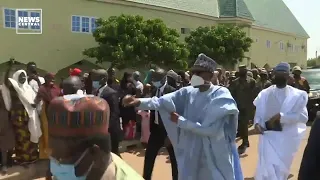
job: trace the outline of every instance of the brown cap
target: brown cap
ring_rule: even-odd
[[[94,96],[77,97],[75,94],[75,98],[70,99],[70,98],[59,97],[52,100],[48,108],[48,124],[49,134],[52,135],[62,137],[85,137],[97,135],[107,135],[108,133],[110,110],[108,103],[104,99]],[[71,95],[67,95],[70,97]]]

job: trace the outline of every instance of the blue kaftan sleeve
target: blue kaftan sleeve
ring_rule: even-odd
[[[155,96],[151,98],[139,98],[140,102],[141,102],[139,106],[137,107],[141,110],[149,110],[166,111],[169,113],[173,112],[177,112],[179,111],[177,110],[181,108],[180,104],[182,104],[180,102],[182,95],[185,91],[185,88],[181,88],[180,90],[170,93],[164,95],[159,98]],[[178,109],[174,109],[177,107]]]
[[[173,112],[177,112],[178,114],[183,113],[184,105],[184,101],[187,90],[186,88],[181,88],[180,90],[167,94],[159,98],[155,97],[151,98],[140,98],[141,103],[140,104],[139,109],[146,110],[155,110],[159,111],[161,117],[169,138],[170,139],[173,146],[174,147],[178,146],[177,145],[178,139],[178,130],[176,124],[171,121],[170,118],[170,113]]]
[[[189,130],[199,135],[203,136],[207,136],[211,137],[218,136],[219,130],[225,128],[226,123],[228,127],[226,132],[233,137],[235,137],[237,126],[237,120],[238,110],[235,102],[230,93],[228,89],[222,88],[216,92],[214,99],[209,106],[214,106],[215,111],[218,114],[214,117],[207,117],[203,123],[195,122],[186,119],[182,116],[179,117],[178,122],[178,127],[183,128],[181,129]]]

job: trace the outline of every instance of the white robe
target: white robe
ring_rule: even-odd
[[[255,180],[287,180],[290,173],[290,168],[295,154],[298,150],[301,141],[306,131],[306,123],[308,120],[308,113],[306,107],[308,99],[308,96],[306,92],[299,90],[290,86],[280,89],[273,85],[266,89],[260,92],[256,99],[254,100],[254,104],[256,107],[256,112],[254,121],[264,127],[266,122],[273,116],[278,113],[281,115],[280,122],[283,128],[283,131],[265,131],[263,135],[260,135],[258,148],[259,154],[257,167],[256,171]]]
[[[38,143],[39,139],[42,135],[41,126],[40,122],[39,115],[36,109],[32,107],[32,104],[34,104],[34,99],[36,98],[36,94],[35,92],[30,85],[29,85],[26,80],[22,85],[19,81],[19,76],[21,73],[25,74],[25,78],[27,76],[26,72],[23,70],[18,70],[13,74],[12,78],[8,78],[13,87],[16,91],[20,100],[28,114],[29,118],[28,124],[28,128],[30,133],[30,141],[36,143]],[[10,91],[6,85],[3,85],[2,94],[4,98],[5,105],[7,110],[10,111],[11,109],[12,104]]]

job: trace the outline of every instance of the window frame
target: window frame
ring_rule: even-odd
[[[270,40],[266,40],[266,46],[269,50],[271,47],[271,41]]]
[[[40,31],[42,26],[42,23],[41,25],[42,21],[41,13],[32,11],[28,11],[28,17],[34,17],[30,15],[33,13],[35,13],[39,14],[39,16],[41,19],[40,25],[39,29],[34,28],[36,29],[33,29],[32,26],[29,26],[28,29],[36,31]],[[36,15],[35,17],[37,17]],[[36,27],[38,27],[37,25]]]
[[[180,34],[182,34],[186,35],[190,34],[191,30],[190,28],[185,27],[181,27],[180,30]],[[182,33],[182,31],[183,31],[183,32]]]
[[[280,51],[284,51],[285,50],[284,45],[284,44],[281,40],[279,43],[279,47]]]
[[[12,8],[3,7],[2,9],[3,19],[3,28],[10,29],[16,29],[16,19],[17,21],[16,17],[17,19],[16,14],[16,9]],[[6,18],[5,10],[11,10],[9,11],[13,10],[14,11],[14,15],[15,21],[14,20],[15,27],[8,27],[6,25],[6,21],[5,16]],[[11,20],[10,22],[10,26],[11,26]]]
[[[95,30],[96,30],[98,26],[97,27],[96,21],[100,18],[95,17],[91,17],[90,22],[91,23],[90,26],[91,33],[93,33],[93,32],[92,28],[93,30],[92,25],[92,19],[95,19]]]
[[[99,18],[97,17],[87,16],[75,15],[71,15],[71,26],[70,24],[71,28],[70,29],[72,33],[80,33],[87,34],[91,34],[93,33],[92,28],[92,19],[98,20],[97,19]],[[82,32],[82,18],[89,18],[89,32]],[[72,18],[75,17],[79,17],[80,19],[80,31],[73,31],[73,20]]]

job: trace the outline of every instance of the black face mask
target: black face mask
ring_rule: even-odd
[[[260,75],[261,80],[267,80],[268,79],[266,75],[262,74],[264,75]]]
[[[287,83],[287,79],[284,77],[280,76],[278,77],[274,77],[273,82],[277,87],[284,87]]]
[[[243,71],[245,72],[241,71],[237,74],[239,74],[239,77],[246,77],[247,76],[247,72]]]
[[[301,76],[298,74],[294,74],[293,77],[295,78],[299,78]]]

